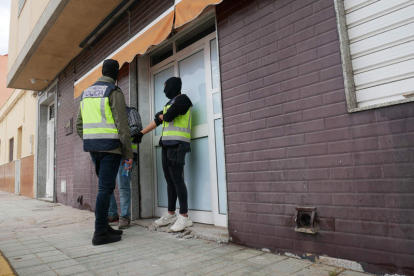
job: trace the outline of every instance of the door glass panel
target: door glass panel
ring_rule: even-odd
[[[209,148],[208,137],[201,138],[192,140],[191,148],[191,152],[186,155],[184,174],[185,178],[184,179],[187,186],[188,194],[188,208],[192,210],[212,211],[210,177],[209,158]]]
[[[154,113],[156,113],[163,110],[164,105],[168,102],[168,98],[165,96],[164,91],[164,85],[166,80],[174,76],[174,67],[171,67],[167,69],[154,75],[154,85],[155,97],[154,95],[155,101],[155,108]],[[161,135],[162,131],[162,127],[161,125],[156,128],[156,135]]]
[[[203,50],[179,62],[179,73],[182,80],[182,93],[187,95],[193,103],[192,120],[192,126],[203,124],[207,123],[207,115],[206,92],[205,74],[204,63],[204,50]]]
[[[213,113],[216,114],[221,113],[221,100],[220,93],[216,93],[214,94],[213,95]]]
[[[208,137],[192,140],[191,147],[192,151],[186,155],[184,171],[184,179],[187,187],[188,195],[188,208],[192,210],[207,211],[212,211],[211,198],[210,176],[209,163],[209,152]],[[158,207],[168,207],[167,185],[162,168],[162,147],[156,147],[157,178],[158,186],[157,192],[158,196]],[[179,208],[178,201],[176,207]]]
[[[219,69],[218,52],[217,47],[217,43],[216,39],[214,39],[210,41],[210,45],[211,53],[210,57],[211,61],[212,79],[212,88],[217,88],[219,85],[220,76]]]
[[[227,204],[226,187],[225,170],[224,149],[224,145],[222,125],[222,119],[216,119],[214,123],[215,125],[215,141],[216,145],[217,179],[218,188],[219,204],[219,214],[227,214]]]

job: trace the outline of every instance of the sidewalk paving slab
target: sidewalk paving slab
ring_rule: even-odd
[[[158,276],[209,275],[213,276],[228,275],[232,276],[247,275],[260,276],[264,275],[329,276],[330,271],[337,271],[339,276],[367,276],[367,274],[314,263],[306,261],[231,244],[225,244],[203,239],[181,239],[167,232],[150,231],[137,223],[125,230],[121,242],[96,247],[91,244],[94,225],[94,213],[62,205],[45,202],[0,192],[0,250],[9,261],[19,276],[55,276],[95,276],[99,275],[144,276]],[[215,232],[210,228],[210,233]],[[202,227],[198,226],[200,232]]]

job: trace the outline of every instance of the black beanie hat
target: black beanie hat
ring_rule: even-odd
[[[182,84],[181,78],[177,77],[171,77],[165,82],[165,86],[164,93],[165,93],[167,98],[171,99],[180,94],[181,94]]]
[[[118,61],[110,59],[106,59],[108,60],[104,60],[102,70],[102,75],[105,76],[109,77],[115,80],[115,82],[118,78],[119,70],[119,65]]]

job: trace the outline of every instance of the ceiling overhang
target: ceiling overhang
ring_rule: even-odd
[[[18,56],[16,60],[8,73],[7,80],[7,87],[14,88],[40,91],[45,89],[56,76],[59,72],[63,70],[68,63],[82,51],[82,48],[78,45],[93,32],[96,28],[123,0],[95,0],[91,1],[79,0],[56,0],[50,1]]]

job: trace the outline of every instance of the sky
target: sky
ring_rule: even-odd
[[[8,53],[9,29],[10,19],[10,10],[11,0],[0,0],[0,55],[4,55]]]

